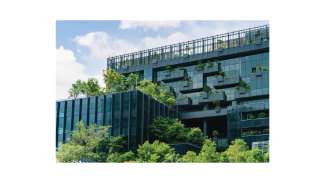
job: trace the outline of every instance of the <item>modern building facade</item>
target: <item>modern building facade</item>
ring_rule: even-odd
[[[110,126],[110,134],[114,136],[125,134],[127,138],[127,146],[123,151],[136,150],[138,144],[142,144],[149,139],[149,126],[157,116],[177,118],[188,127],[200,127],[206,136],[212,138],[214,129],[219,132],[217,144],[219,150],[224,150],[236,139],[244,139],[250,147],[254,142],[269,141],[269,25],[266,25],[247,29],[185,42],[107,58],[107,67],[127,77],[130,73],[139,72],[144,75],[144,79],[167,85],[166,89],[174,93],[177,99],[175,110],[138,91],[132,91],[78,99],[61,101],[56,101],[56,145],[68,138],[76,123],[81,120],[87,125],[94,124]],[[181,143],[182,147],[177,147],[182,151],[192,148],[185,143]],[[242,80],[250,89],[236,88]],[[216,108],[213,102],[217,98],[220,102],[220,109]],[[173,72],[166,72],[166,64],[174,68]],[[212,94],[203,91],[205,84],[209,87]],[[207,64],[203,67],[198,67],[199,60]],[[220,76],[219,69],[225,73],[224,77]],[[261,66],[265,68],[260,70]],[[186,76],[190,78],[185,80]]]
[[[269,29],[269,25],[256,27],[232,32],[171,45],[110,57],[107,60],[107,67],[127,77],[130,73],[137,72],[144,74],[144,79],[159,83],[165,83],[175,94],[178,99],[176,104],[180,112],[180,120],[188,127],[200,127],[204,132],[204,134],[212,138],[212,134],[215,129],[219,132],[218,141],[218,145],[226,147],[235,139],[243,139],[251,146],[253,142],[264,141],[269,140]],[[250,85],[250,89],[235,89],[242,79],[246,85]],[[209,95],[202,91],[205,84],[210,87],[213,95]],[[219,99],[221,110],[216,110],[213,101]],[[166,66],[167,64],[174,68],[175,72],[166,72]],[[202,61],[202,63],[210,63],[201,68],[197,68],[198,61]],[[218,71],[221,69],[226,75],[226,77],[220,77]],[[192,81],[183,79],[186,74]],[[218,75],[218,79],[214,76]]]
[[[85,126],[95,124],[103,126],[112,126],[109,129],[109,134],[115,137],[121,134],[126,135],[127,144],[122,151],[130,151],[128,150],[136,151],[139,144],[142,145],[145,141],[149,140],[149,126],[157,116],[168,117],[174,119],[180,117],[179,113],[175,110],[161,103],[149,96],[139,91],[138,90],[125,92],[103,95],[77,99],[58,101],[56,103],[56,147],[58,147],[58,143],[64,141],[70,137],[70,132],[76,128],[76,123],[82,120]]]

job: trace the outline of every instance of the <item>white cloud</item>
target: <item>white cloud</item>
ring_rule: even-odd
[[[152,48],[161,47],[159,46],[164,46],[181,42],[188,41],[188,36],[180,32],[177,32],[172,34],[166,38],[163,38],[159,36],[155,38],[151,37],[145,37],[144,39],[140,40],[145,43],[145,44],[148,49]]]
[[[181,21],[175,20],[169,21],[171,20],[122,20],[120,25],[119,26],[120,29],[132,29],[138,27],[144,27],[144,31],[146,31],[149,29],[156,31],[160,28],[163,27],[171,27],[176,28],[181,26]]]
[[[89,33],[81,36],[77,36],[72,40],[76,42],[77,48],[84,47],[88,48],[90,52],[90,53],[85,55],[83,58],[94,61],[95,60],[106,62],[107,57],[119,55],[138,51],[140,50],[128,42],[124,40],[120,39],[112,39],[107,33],[103,32],[91,32]]]
[[[83,80],[81,81],[87,81],[89,77],[90,78],[95,78],[98,80],[99,84],[101,87],[105,87],[105,85],[103,81],[103,78],[101,74],[91,76],[85,73],[86,69],[85,66],[80,63],[76,62],[76,59],[73,52],[70,50],[66,49],[62,46],[58,49],[56,49],[56,99],[64,99],[68,98],[68,91],[73,83],[74,83],[79,79]]]

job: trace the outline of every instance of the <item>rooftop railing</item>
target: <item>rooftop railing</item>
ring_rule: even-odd
[[[260,40],[261,42],[269,40],[269,25],[264,25],[256,27],[237,31],[236,31],[208,37],[198,39],[170,45],[160,47],[141,51],[107,58],[107,66],[111,69],[121,69],[125,66],[133,66],[150,63],[154,60],[159,61],[163,60],[167,60],[181,57],[186,54],[191,55],[199,54],[207,52],[214,51],[218,49],[218,47],[222,47],[223,49],[240,46],[248,44],[255,43],[255,40]]]

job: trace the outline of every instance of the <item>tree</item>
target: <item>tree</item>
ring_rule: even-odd
[[[201,147],[202,145],[202,144],[206,138],[207,137],[204,137],[203,133],[200,128],[196,127],[197,128],[191,128],[187,135],[187,140],[188,142]]]
[[[160,89],[158,85],[149,81],[144,79],[143,81],[140,81],[140,86],[137,87],[140,91],[153,97],[153,98],[158,100],[159,95],[160,93]]]
[[[57,148],[56,157],[57,158],[59,158],[59,161],[62,163],[78,162],[80,161],[82,157],[83,147],[78,145],[76,146],[72,145],[68,143],[65,143],[59,142],[59,148]]]
[[[246,162],[256,163],[260,162],[264,162],[264,156],[263,151],[258,148],[255,148],[257,149],[247,151],[246,154]]]
[[[171,153],[166,155],[165,156],[165,160],[162,162],[167,163],[178,163],[181,159],[180,155],[175,153]]]
[[[136,161],[135,154],[131,151],[125,153],[121,155],[120,155],[112,160],[112,162],[123,162]]]
[[[169,126],[171,126],[173,122],[169,117],[165,118],[161,117],[163,116],[158,116],[149,127],[149,129],[154,138],[160,140],[158,141],[162,141],[164,138],[166,134],[166,132]]]
[[[168,98],[167,101],[169,107],[173,107],[175,103],[175,99],[171,98]]]
[[[113,160],[115,158],[121,155],[119,153],[126,143],[126,142],[124,134],[123,134],[116,137],[111,136],[110,138],[107,138],[100,142],[96,150],[98,157],[94,160],[97,162],[109,162]]]
[[[195,152],[191,151],[187,151],[185,155],[182,156],[181,161],[184,162],[190,163],[195,162],[196,162],[197,157]]]
[[[181,123],[181,122],[176,119],[172,119],[172,125],[168,126],[166,132],[165,131],[166,140],[168,143],[177,142],[186,142],[187,140],[187,134],[189,130],[188,128],[185,128],[185,125]]]
[[[139,81],[140,77],[139,79],[139,75],[131,73],[128,77],[127,81],[131,87],[132,90],[134,90],[134,89],[137,84],[136,82]]]
[[[114,87],[118,86],[120,84],[124,84],[125,76],[118,73],[113,69],[108,69],[108,67],[105,71],[104,69],[103,72],[102,76],[104,77],[104,81],[106,85],[106,90],[108,93],[112,93]]]
[[[228,149],[225,152],[227,153],[227,157],[229,160],[229,162],[245,162],[246,159],[245,156],[246,151],[249,149],[246,142],[242,139],[235,139],[235,141],[230,142],[234,145],[230,145]]]
[[[157,140],[151,144],[147,141],[141,146],[140,144],[138,149],[137,149],[139,161],[142,162],[162,162],[165,160],[165,156],[168,154],[174,154],[175,152],[174,148],[170,148],[170,146],[169,145],[162,142],[160,142]]]
[[[75,146],[82,146],[82,157],[86,159],[85,160],[87,163],[89,159],[93,159],[98,158],[98,154],[95,151],[100,142],[107,138],[109,133],[108,134],[108,130],[109,126],[101,126],[97,127],[97,124],[87,126],[87,128],[85,128],[83,123],[81,119],[76,125],[77,126],[77,130],[71,132],[71,136],[69,140],[68,138],[68,143]]]
[[[69,97],[67,98],[71,98],[71,97],[75,99],[81,94],[83,93],[82,88],[82,83],[80,79],[74,84],[72,84],[72,88],[69,88],[71,89],[67,92],[69,92]]]
[[[203,146],[201,151],[197,158],[197,161],[200,162],[220,162],[221,156],[220,158],[220,154],[217,152],[216,151],[216,143],[210,140],[211,139],[207,139],[203,142]]]
[[[95,78],[91,78],[89,79],[88,79],[87,83],[83,82],[82,83],[82,90],[87,97],[91,96],[95,96],[99,95],[104,94],[102,90],[101,89],[100,85],[98,84],[98,80]]]

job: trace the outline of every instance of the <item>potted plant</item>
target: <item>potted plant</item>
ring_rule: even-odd
[[[218,46],[218,50],[219,52],[223,51],[223,41],[219,39],[218,40],[217,42]]]
[[[219,134],[217,130],[214,130],[213,133],[213,141],[217,143],[217,138],[218,134]]]
[[[254,115],[250,114],[248,114],[248,119],[255,119]]]
[[[269,129],[265,129],[262,131],[266,134],[269,134]]]
[[[215,108],[215,112],[218,113],[220,112],[220,107],[221,109],[220,105],[220,101],[217,99],[216,99],[212,102],[217,106]]]
[[[266,117],[266,113],[262,112],[260,114],[259,112],[258,118],[265,118]]]

